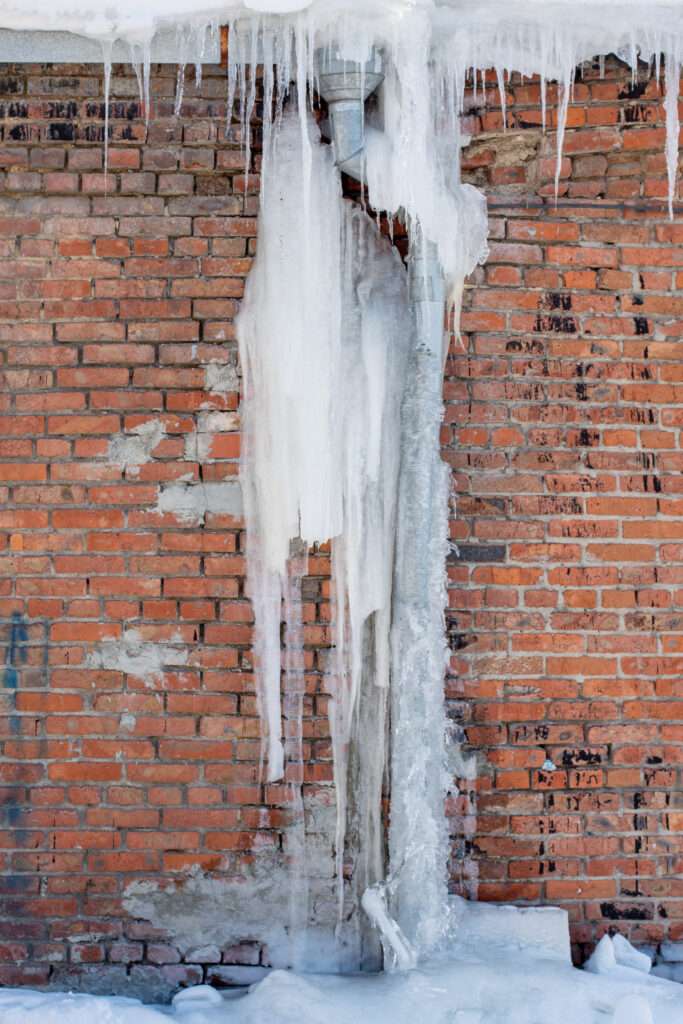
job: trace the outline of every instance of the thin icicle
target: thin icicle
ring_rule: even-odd
[[[666,56],[665,67],[665,94],[664,103],[666,118],[666,157],[668,184],[668,202],[669,216],[673,220],[673,205],[676,189],[679,149],[678,145],[680,126],[678,108],[681,66],[679,55],[669,51]]]
[[[113,41],[109,39],[106,40],[102,39],[101,43],[103,54],[104,88],[104,172],[105,192],[107,187],[108,173],[109,127],[109,102],[112,61]]]
[[[185,63],[179,63],[177,68],[176,85],[176,92],[174,106],[174,116],[178,117],[180,114],[184,93],[185,70],[186,66]]]
[[[562,166],[563,145],[566,126],[571,85],[573,78],[572,72],[569,72],[558,86],[557,141],[556,165],[554,181],[555,193],[555,203],[557,204],[559,192],[559,182]]]
[[[288,899],[289,903],[290,960],[294,968],[301,965],[308,919],[308,890],[305,817],[303,793],[304,777],[304,762],[302,736],[303,704],[305,691],[304,632],[302,597],[302,582],[308,571],[307,553],[300,544],[294,544],[295,551],[288,561],[283,584],[285,635],[285,651],[283,657],[283,697],[282,702],[284,721],[285,782],[289,790],[288,808],[290,819],[285,835],[284,845],[290,882]]]

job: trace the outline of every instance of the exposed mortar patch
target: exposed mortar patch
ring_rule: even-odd
[[[242,504],[241,489],[238,480],[205,482],[175,482],[165,485],[160,489],[156,507],[158,511],[172,513],[185,522],[200,524],[204,522],[207,513],[227,515],[239,518],[242,514]]]
[[[117,465],[123,470],[129,468],[129,476],[139,476],[139,471],[137,467],[150,461],[153,457],[153,453],[158,444],[166,435],[165,425],[157,420],[151,420],[133,427],[132,434],[119,434],[110,439],[108,447],[108,460]]]
[[[165,669],[188,665],[188,652],[186,648],[171,646],[143,640],[139,633],[133,629],[128,629],[119,640],[104,640],[88,653],[86,663],[95,668],[117,671],[143,678],[148,686],[160,680]]]

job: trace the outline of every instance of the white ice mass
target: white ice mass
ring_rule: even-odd
[[[366,846],[362,885],[377,885],[365,903],[384,934],[387,963],[415,969],[353,979],[273,973],[241,998],[218,1003],[212,991],[190,992],[165,1009],[91,997],[0,991],[1,1024],[147,1023],[171,1019],[201,1024],[296,1021],[300,1024],[377,1021],[473,1024],[672,1024],[683,1019],[681,988],[648,974],[636,952],[606,938],[587,972],[575,972],[554,942],[527,942],[526,924],[512,929],[503,911],[479,911],[447,898],[444,794],[449,782],[446,770],[443,682],[447,653],[444,630],[444,563],[447,546],[448,473],[439,458],[440,388],[444,354],[443,299],[457,312],[463,280],[486,255],[485,198],[459,180],[460,126],[466,83],[495,68],[503,105],[505,77],[513,71],[559,82],[558,167],[574,75],[583,61],[614,52],[635,70],[645,60],[664,85],[670,212],[675,201],[678,151],[678,86],[683,55],[683,3],[673,2],[518,0],[253,0],[188,8],[188,0],[96,2],[92,0],[11,0],[0,9],[0,27],[15,30],[67,30],[102,42],[107,83],[114,40],[128,42],[144,95],[148,96],[150,45],[156,31],[177,26],[179,61],[201,65],[203,40],[225,23],[230,27],[227,98],[239,97],[242,123],[249,122],[256,100],[254,65],[262,63],[265,118],[259,252],[248,283],[238,328],[244,382],[242,496],[248,531],[248,584],[256,619],[256,666],[268,779],[282,778],[300,794],[302,778],[301,711],[304,686],[301,591],[308,547],[330,545],[333,581],[328,665],[337,806],[337,872],[342,916],[344,840],[352,803]],[[348,62],[383,76],[378,101],[365,126],[359,169],[372,207],[403,218],[411,238],[411,276],[363,209],[343,200],[333,148],[323,144],[307,107],[326,61]],[[379,801],[389,752],[385,740],[388,689],[391,693],[391,795],[390,866],[385,884]],[[296,894],[305,901],[305,837],[300,806]],[[362,782],[349,792],[349,759],[354,743],[361,745]],[[365,695],[374,732],[369,736],[360,708]],[[539,917],[523,919],[535,934]],[[285,652],[280,648],[284,604]],[[306,920],[295,905],[291,920]]]
[[[206,985],[181,991],[170,1006],[145,1006],[133,999],[0,989],[0,1021],[4,1024],[170,1024],[315,1024],[681,1024],[683,1020],[683,989],[676,983],[658,979],[641,970],[630,968],[599,974],[573,969],[557,947],[524,947],[523,936],[533,936],[534,920],[505,931],[509,946],[496,943],[496,917],[513,908],[487,908],[493,930],[487,934],[480,929],[478,939],[444,950],[442,957],[412,970],[351,976],[302,974],[277,970],[249,989],[227,994],[225,998]]]

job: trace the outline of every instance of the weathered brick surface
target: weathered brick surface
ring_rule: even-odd
[[[182,983],[252,979],[270,960],[254,942],[181,956],[164,930],[128,916],[121,898],[132,879],[182,879],[193,866],[221,878],[238,875],[256,849],[279,852],[290,811],[288,789],[258,782],[260,743],[249,656],[251,613],[244,591],[244,540],[238,511],[197,515],[202,493],[235,479],[239,449],[238,373],[233,321],[255,245],[259,165],[245,186],[238,128],[226,129],[225,71],[208,67],[198,90],[189,76],[181,118],[173,119],[175,69],[153,69],[150,125],[141,118],[134,75],[118,67],[112,81],[108,177],[104,180],[102,78],[95,68],[7,66],[0,77],[0,337],[3,353],[0,405],[0,635],[4,658],[1,681],[0,983],[138,990],[162,999]],[[638,944],[682,938],[683,916],[675,874],[682,854],[683,804],[680,798],[683,509],[680,493],[681,359],[681,221],[666,218],[661,97],[654,83],[631,85],[629,72],[614,62],[603,79],[587,68],[571,103],[558,206],[553,205],[554,134],[541,134],[539,85],[513,80],[507,91],[507,135],[493,86],[485,109],[469,110],[465,173],[491,196],[491,259],[467,288],[462,344],[453,342],[446,370],[443,442],[459,496],[447,621],[454,656],[446,692],[454,731],[477,757],[477,778],[452,799],[454,887],[481,897],[567,905],[579,954],[607,928],[620,927]],[[312,557],[305,591],[307,684],[304,747],[306,793],[328,801],[331,771],[321,649],[329,644],[328,552]],[[135,662],[141,643],[157,652],[156,670]]]
[[[654,82],[631,82],[614,62],[603,80],[590,68],[578,81],[570,111],[557,208],[552,200],[553,135],[538,133],[538,85],[513,80],[508,89],[508,135],[487,137],[501,127],[494,94],[487,112],[472,111],[473,144],[465,152],[466,175],[488,190],[491,214],[491,258],[470,283],[462,321],[463,344],[451,347],[445,382],[444,454],[453,466],[459,517],[451,526],[460,551],[450,559],[449,633],[454,654],[448,692],[453,723],[477,758],[478,776],[453,803],[454,875],[460,890],[487,899],[554,903],[567,907],[579,958],[605,930],[620,930],[639,945],[683,935],[683,905],[677,876],[683,851],[682,796],[683,507],[681,493],[681,260],[681,206],[670,223],[667,213],[661,96]]]
[[[254,848],[278,850],[288,796],[258,784],[259,734],[249,660],[251,612],[243,592],[244,565],[239,514],[177,515],[159,502],[168,487],[190,492],[235,479],[239,452],[238,379],[233,320],[253,252],[259,182],[255,167],[246,193],[238,128],[226,128],[226,69],[206,68],[200,90],[189,77],[181,117],[174,120],[175,69],[157,67],[152,78],[153,111],[146,128],[131,69],[116,68],[112,81],[108,175],[104,179],[102,76],[98,68],[8,67],[2,80],[0,165],[0,337],[3,349],[0,439],[0,638],[3,645],[0,789],[4,813],[0,844],[0,983],[55,984],[98,991],[135,989],[150,998],[166,998],[178,985],[197,983],[224,954],[182,956],[164,931],[128,917],[121,898],[133,878],[183,878],[193,866],[227,877],[239,875]],[[308,739],[311,789],[331,779],[330,759]],[[108,654],[115,640],[152,653],[154,665],[137,667]],[[318,680],[311,677],[308,734],[326,736]],[[250,945],[227,949],[225,963],[259,969],[261,950]]]

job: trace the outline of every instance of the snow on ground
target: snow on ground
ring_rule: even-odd
[[[207,985],[179,992],[171,1006],[145,1006],[133,999],[10,989],[0,990],[0,1024],[169,1024],[169,1020],[181,1024],[678,1024],[683,1021],[683,986],[647,974],[638,955],[623,939],[620,946],[605,937],[597,968],[607,974],[572,968],[561,955],[548,950],[544,953],[483,946],[452,951],[449,960],[436,961],[410,971],[356,976],[298,974],[276,969],[249,990],[222,995]]]

